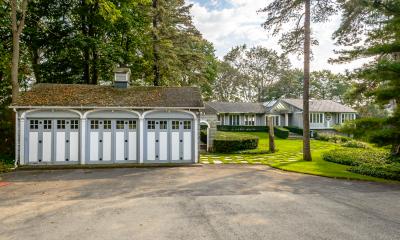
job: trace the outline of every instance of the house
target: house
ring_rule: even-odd
[[[199,88],[190,87],[129,87],[129,69],[120,68],[115,71],[114,86],[63,84],[37,84],[30,90],[21,94],[15,103],[11,106],[17,114],[16,135],[16,150],[20,165],[43,164],[79,164],[140,163],[194,163],[198,161],[199,115],[204,106]]]
[[[272,117],[275,126],[292,126],[302,128],[303,124],[303,99],[282,99],[284,98],[264,103],[238,103],[216,102],[206,102],[204,114],[201,116],[202,120],[207,121],[208,119],[217,118],[220,125],[241,126],[267,126],[268,117]],[[329,100],[310,100],[310,130],[333,130],[333,126],[339,125],[348,120],[354,120],[357,114],[355,110],[342,104]]]

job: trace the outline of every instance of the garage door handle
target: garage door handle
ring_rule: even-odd
[[[66,140],[67,144],[69,141],[70,140]]]
[[[99,140],[99,142],[102,142],[102,140]]]
[[[180,142],[183,142],[183,140],[180,140]]]
[[[159,142],[159,140],[156,140],[156,142]]]
[[[41,139],[40,141],[39,139],[39,143],[42,143]]]
[[[128,142],[128,140],[125,140],[125,142]]]

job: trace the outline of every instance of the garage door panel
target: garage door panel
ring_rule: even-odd
[[[97,132],[91,132],[90,135],[90,160],[94,161],[98,161],[99,160],[99,156],[98,152],[99,150],[98,146],[99,138],[99,133]]]
[[[146,143],[147,151],[147,160],[152,161],[156,160],[155,159],[155,132],[148,132],[147,135],[147,145]]]
[[[57,132],[56,135],[56,161],[65,161],[65,132]]]
[[[79,133],[77,132],[71,132],[70,135],[70,161],[76,162],[79,161]]]
[[[184,132],[183,135],[183,160],[191,160],[192,158],[192,133],[190,132]]]
[[[53,147],[52,140],[52,133],[50,132],[43,132],[43,153],[42,161],[45,162],[51,162],[52,160],[52,145]]]
[[[103,157],[103,161],[111,161],[112,159],[112,151],[111,153],[112,145],[112,133],[110,132],[103,132],[103,142],[102,140],[103,146],[102,145],[103,154],[102,152]]]
[[[136,132],[132,132],[132,131],[128,133],[129,137],[128,136],[129,147],[129,151],[128,149],[129,155],[129,160],[137,160],[137,136]]]
[[[171,137],[171,157],[173,161],[178,161],[180,158],[180,136],[179,132],[172,132]]]
[[[38,162],[38,149],[39,133],[37,132],[30,132],[29,135],[29,154],[28,159],[29,157],[29,162],[34,163]]]
[[[116,161],[121,161],[125,159],[125,141],[124,132],[116,132],[115,135],[116,153]]]
[[[163,161],[167,161],[168,159],[168,133],[166,132],[160,132],[159,135],[159,160]]]

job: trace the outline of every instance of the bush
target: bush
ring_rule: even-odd
[[[268,131],[268,127],[266,126],[238,126],[222,125],[218,125],[217,127],[217,131],[234,132],[266,132]]]
[[[325,161],[333,162],[345,165],[355,166],[366,163],[379,164],[385,164],[390,162],[389,158],[388,160],[389,155],[387,151],[375,149],[337,149],[326,152],[324,152],[322,156]]]
[[[244,134],[239,134],[228,132],[217,132],[216,138],[213,143],[214,151],[224,153],[228,153],[233,152],[250,149],[256,149],[258,146],[258,137],[252,135]]]
[[[365,143],[358,141],[352,140],[347,142],[346,142],[342,144],[343,147],[356,148],[368,148],[368,145]]]
[[[343,143],[347,142],[351,140],[351,138],[339,135],[335,135],[323,133],[318,133],[315,138],[315,139],[323,141],[327,141],[337,143]]]
[[[389,158],[389,152],[384,150],[376,149],[364,149],[360,148],[358,149],[347,149],[333,150],[323,153],[323,160],[331,162],[351,166],[348,170],[355,173],[376,177],[394,180],[400,180],[400,162],[397,162]]]
[[[285,126],[284,128],[288,129],[290,132],[295,133],[301,135],[303,135],[303,129],[299,128],[300,127],[290,126]]]
[[[278,137],[282,139],[287,139],[289,135],[289,130],[288,130],[284,128],[279,127],[275,127],[274,130],[274,134]]]

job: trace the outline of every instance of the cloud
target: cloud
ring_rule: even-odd
[[[216,55],[221,58],[233,47],[238,45],[245,44],[250,47],[258,45],[281,51],[276,38],[271,37],[261,26],[265,18],[262,14],[257,14],[257,10],[266,6],[271,1],[249,0],[225,0],[221,1],[215,0],[189,0],[188,2],[194,4],[191,11],[195,26],[200,30],[205,38],[213,43],[216,49]],[[340,22],[340,16],[333,16],[328,23],[318,24],[314,24],[312,28],[314,36],[320,42],[319,46],[313,46],[314,57],[311,66],[312,70],[317,70],[328,69],[337,72],[343,72],[347,69],[353,69],[361,65],[365,61],[357,61],[351,64],[333,65],[328,63],[328,59],[334,57],[334,49],[338,48],[331,38],[332,33],[338,26]],[[302,59],[298,59],[294,54],[290,58],[294,67],[302,68]]]

